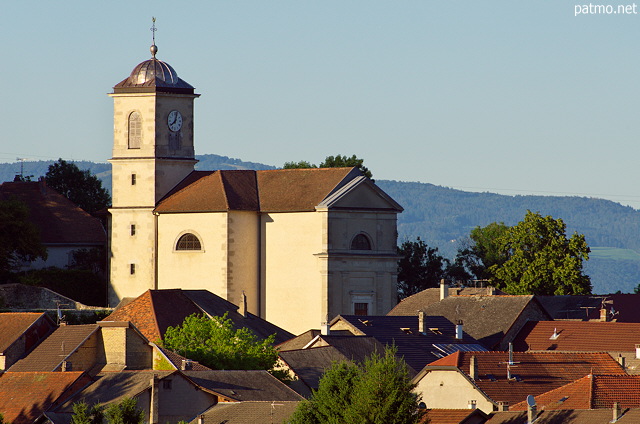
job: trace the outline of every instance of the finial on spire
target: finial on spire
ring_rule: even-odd
[[[154,59],[158,50],[158,49],[155,43],[155,33],[157,30],[155,26],[156,17],[152,17],[152,26],[150,29],[152,32],[152,44],[150,48],[150,50]]]

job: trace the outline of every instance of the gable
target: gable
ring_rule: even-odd
[[[403,209],[400,205],[368,179],[362,176],[358,176],[353,179],[330,195],[324,199],[318,205],[319,208],[341,209],[363,209],[388,210],[400,213]]]

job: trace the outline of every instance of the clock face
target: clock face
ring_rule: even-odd
[[[182,122],[183,122],[182,116],[179,111],[175,110],[173,110],[169,113],[167,123],[170,130],[176,132],[180,130],[182,126]]]

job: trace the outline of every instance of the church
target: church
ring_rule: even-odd
[[[114,138],[112,156],[112,191],[113,205],[110,209],[109,248],[110,275],[109,300],[111,307],[126,297],[136,297],[150,289],[206,289],[295,334],[325,325],[338,314],[384,315],[396,304],[397,260],[397,215],[403,208],[356,168],[202,171],[195,171],[194,126],[194,100],[200,96],[191,85],[179,78],[173,67],[155,57],[158,50],[155,44],[151,46],[151,58],[137,65],[127,78],[115,85],[110,95],[114,102]]]

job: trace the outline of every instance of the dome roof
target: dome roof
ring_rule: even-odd
[[[176,71],[168,64],[162,61],[152,58],[137,65],[130,74],[129,81],[133,84],[138,85],[142,85],[155,78],[157,81],[161,81],[166,85],[177,85],[179,81]]]
[[[149,91],[170,92],[188,94],[193,94],[194,90],[193,86],[178,77],[177,72],[167,63],[156,59],[157,47],[153,44],[151,47],[152,58],[144,61],[139,64],[134,68],[129,77],[114,86],[114,92],[128,92]]]

